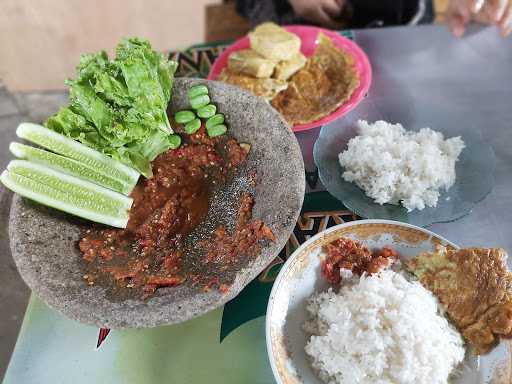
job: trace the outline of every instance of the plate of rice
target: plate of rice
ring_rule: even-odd
[[[470,213],[474,206],[488,195],[494,186],[495,155],[491,146],[483,139],[478,127],[458,124],[464,114],[463,110],[446,109],[439,106],[425,105],[401,116],[401,121],[389,109],[378,109],[370,104],[365,104],[355,113],[350,114],[346,118],[322,127],[313,152],[320,179],[329,192],[348,208],[363,218],[396,220],[426,227],[432,223],[453,221]]]
[[[500,343],[490,354],[477,357],[458,331],[447,318],[436,297],[403,269],[400,263],[424,252],[432,252],[436,247],[459,248],[455,244],[427,230],[408,224],[386,220],[361,220],[335,226],[314,236],[295,251],[283,266],[274,284],[267,309],[266,324],[266,336],[268,356],[277,383],[296,383],[327,384],[350,383],[482,384],[486,383],[505,384],[512,376],[512,347],[506,342]],[[346,240],[363,245],[375,253],[375,262],[389,261],[376,273],[343,274],[340,286],[333,285],[329,277],[326,250],[333,242]]]

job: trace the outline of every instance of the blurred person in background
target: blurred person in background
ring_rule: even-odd
[[[450,0],[447,12],[447,21],[450,28],[455,36],[459,37],[463,36],[466,26],[469,22],[474,21],[479,23],[493,25],[497,26],[502,36],[507,37],[512,31],[512,0]]]
[[[432,0],[237,0],[237,11],[249,20],[253,26],[266,21],[271,21],[281,24],[311,24],[333,29],[376,27],[398,25],[412,25],[420,23],[431,23],[434,17]],[[512,0],[449,0],[446,16],[448,25],[455,36],[460,37],[464,34],[465,26],[472,21],[497,26],[504,37],[512,32]]]

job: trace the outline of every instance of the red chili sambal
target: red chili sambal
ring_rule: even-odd
[[[326,259],[322,261],[321,267],[322,273],[326,280],[332,284],[338,284],[342,281],[341,270],[350,270],[353,274],[362,275],[363,273],[372,274],[377,273],[384,268],[388,266],[391,260],[396,260],[400,257],[395,250],[386,246],[374,253],[367,247],[358,241],[342,237],[324,246],[324,250],[327,254]]]
[[[192,136],[184,135],[186,141],[179,149],[167,151],[156,158],[152,164],[154,178],[141,180],[132,193],[133,202],[126,230],[97,228],[85,230],[78,244],[86,264],[85,279],[89,285],[100,284],[111,285],[116,292],[124,292],[120,297],[150,297],[158,288],[177,286],[189,280],[191,285],[201,285],[203,290],[216,288],[223,292],[227,291],[231,282],[223,272],[243,259],[257,254],[262,240],[274,241],[273,232],[261,220],[252,220],[253,196],[247,191],[231,197],[238,200],[238,210],[232,213],[236,216],[231,230],[221,223],[199,241],[194,238],[194,232],[208,225],[204,223],[210,208],[210,201],[218,189],[229,184],[240,167],[244,165],[250,148],[247,144],[239,144],[236,140],[222,137],[212,139],[207,136],[203,127]]]

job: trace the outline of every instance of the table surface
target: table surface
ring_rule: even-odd
[[[427,104],[434,114],[436,105],[444,110],[453,109],[454,124],[480,131],[484,140],[493,147],[497,160],[495,187],[489,196],[475,207],[471,214],[452,223],[434,224],[428,228],[461,246],[500,246],[512,253],[512,109],[510,104],[512,95],[512,39],[502,39],[494,28],[471,27],[467,37],[455,40],[443,26],[421,26],[356,31],[355,40],[369,56],[373,72],[373,81],[368,97],[362,103],[384,103],[396,118],[396,122],[414,119],[415,110]],[[305,159],[306,169],[313,171],[312,148],[320,130],[315,130],[297,134]],[[350,113],[359,117],[358,107]],[[441,131],[443,127],[430,127]]]
[[[512,39],[502,40],[494,29],[472,29],[467,37],[456,40],[441,25],[356,31],[355,40],[367,53],[372,64],[374,79],[368,98],[364,102],[381,102],[392,108],[398,121],[413,119],[415,111],[425,105],[454,109],[454,123],[480,131],[484,139],[492,145],[497,156],[496,182],[493,192],[483,201],[477,205],[471,214],[455,222],[432,225],[429,229],[462,246],[501,246],[512,253],[512,152],[510,148],[512,141],[512,109],[510,103],[512,92]],[[101,349],[102,353],[91,356],[89,344],[96,334],[95,327],[79,326],[50,310],[36,299],[32,299],[4,383],[26,382],[27,378],[39,377],[38,382],[60,382],[64,380],[58,369],[47,369],[68,365],[74,382],[116,382],[124,379],[128,382],[151,382],[161,376],[143,377],[142,372],[131,377],[124,375],[126,370],[133,371],[128,361],[133,361],[134,356],[128,359],[124,348],[125,364],[115,363],[114,355],[120,353],[120,345],[134,349],[157,342],[163,333],[156,331],[134,331],[119,333],[111,343]],[[307,170],[314,171],[312,151],[319,129],[296,134],[302,148]],[[221,316],[218,310],[197,320],[173,328],[192,333],[199,332],[208,337],[207,329],[217,322],[207,322]],[[0,165],[4,167],[8,142],[12,139],[15,125],[21,117],[11,117],[9,129],[3,129],[7,124],[0,113]],[[248,340],[259,347],[260,354],[254,360],[254,366],[264,365],[257,382],[269,382],[269,373],[264,352],[264,340]],[[8,257],[7,237],[0,235],[2,258]],[[176,360],[173,364],[184,363],[183,358],[174,351],[162,348],[161,353],[172,353]],[[265,317],[256,320],[249,326],[260,330]],[[56,106],[65,100],[62,95],[50,96]],[[183,339],[173,341],[167,338],[171,344],[183,343]],[[47,338],[41,339],[43,335],[53,335],[49,344]],[[0,212],[5,223],[6,210]],[[85,353],[87,364],[80,361]],[[2,296],[2,304],[10,299]],[[167,328],[166,335],[175,334]],[[238,360],[229,365],[234,368]],[[357,107],[351,114],[358,114]]]

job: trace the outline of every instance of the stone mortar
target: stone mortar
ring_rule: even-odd
[[[12,203],[9,228],[10,244],[14,260],[24,280],[37,296],[50,306],[70,318],[83,323],[116,329],[152,327],[182,322],[217,308],[233,298],[270,263],[284,246],[293,229],[302,206],[305,186],[303,161],[300,149],[294,134],[276,111],[264,100],[233,86],[218,82],[194,79],[176,79],[170,109],[171,113],[188,107],[186,91],[191,85],[206,84],[219,111],[225,114],[230,133],[239,141],[252,144],[247,166],[256,169],[259,182],[254,191],[255,202],[253,216],[262,220],[271,228],[276,236],[276,242],[265,245],[257,257],[249,260],[238,272],[234,282],[227,293],[222,294],[215,290],[203,292],[186,285],[177,287],[160,289],[155,296],[146,301],[138,300],[110,301],[104,287],[86,285],[82,277],[83,271],[79,266],[81,255],[77,247],[80,229],[84,221],[50,208],[44,207],[16,195]]]

